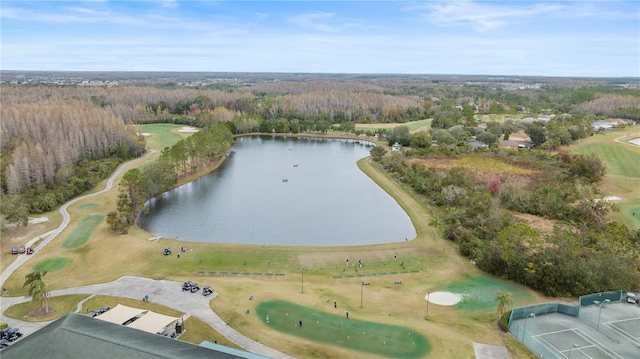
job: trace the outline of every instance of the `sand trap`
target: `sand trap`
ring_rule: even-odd
[[[461,296],[457,294],[449,292],[431,292],[425,296],[425,299],[432,303],[439,305],[448,306],[454,305],[458,303],[462,300]]]
[[[37,218],[29,217],[28,219],[28,223],[31,224],[36,224],[45,222],[49,221],[49,218],[47,217],[41,217]]]
[[[179,132],[194,133],[199,131],[199,130],[193,127],[182,127],[182,128],[177,131]]]

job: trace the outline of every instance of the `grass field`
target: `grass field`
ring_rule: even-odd
[[[54,297],[50,298],[48,302],[49,308],[55,311],[53,313],[43,316],[39,316],[33,317],[27,316],[29,312],[40,307],[40,301],[33,301],[17,304],[7,309],[3,314],[9,317],[30,322],[41,322],[55,319],[69,312],[74,312],[78,303],[89,295],[79,294],[77,295],[67,295]]]
[[[596,153],[607,165],[607,174],[603,182],[602,189],[609,195],[619,197],[623,200],[615,202],[620,210],[612,216],[634,230],[640,229],[640,147],[631,145],[625,142],[640,135],[640,128],[636,126],[607,132],[592,136],[571,147],[572,152],[581,154]]]
[[[338,300],[340,311],[348,310],[356,320],[404,328],[428,338],[429,348],[423,358],[469,358],[473,356],[472,341],[507,346],[514,358],[536,358],[511,337],[497,331],[495,321],[495,307],[471,312],[453,307],[432,305],[429,309],[429,320],[424,320],[426,307],[425,294],[466,278],[479,276],[481,272],[458,254],[455,244],[440,238],[430,226],[431,212],[409,191],[404,190],[365,160],[360,160],[357,165],[382,188],[393,196],[411,218],[417,233],[416,239],[406,242],[371,246],[311,247],[257,246],[187,242],[164,239],[149,241],[153,234],[133,226],[127,235],[114,236],[104,221],[100,222],[82,247],[63,248],[61,244],[88,214],[105,214],[116,207],[117,186],[107,192],[70,205],[71,221],[68,228],[49,245],[36,253],[37,261],[53,261],[57,258],[70,259],[68,265],[47,275],[46,280],[52,290],[111,281],[125,274],[180,281],[195,280],[203,285],[211,285],[219,294],[211,303],[212,308],[230,326],[247,336],[264,344],[297,357],[387,358],[386,352],[370,353],[299,337],[295,339],[296,345],[290,345],[293,336],[265,326],[257,315],[244,315],[248,308],[253,314],[260,303],[272,301],[286,301],[318,312],[328,312],[333,308],[327,301]],[[393,261],[393,255],[405,262],[406,269],[415,272],[367,277],[371,284],[362,288],[360,277],[333,279],[351,270],[345,267],[345,258],[362,259],[365,265],[360,274],[370,274],[399,271],[398,263]],[[24,295],[22,281],[31,268],[23,265],[4,283],[11,295]],[[56,212],[47,213],[51,221],[37,226],[37,231],[16,235],[24,238],[48,231],[59,226],[62,217]],[[247,273],[283,273],[283,276],[204,276],[202,272],[233,271]],[[514,306],[549,300],[529,291],[530,297],[516,296]],[[171,247],[175,250],[183,245],[187,250],[180,258],[162,255],[163,247]],[[220,338],[211,333],[196,338],[220,342]],[[156,127],[141,130],[148,133],[162,128],[173,129],[180,126]],[[145,160],[137,159],[128,164],[128,168],[140,166]],[[495,287],[507,290],[513,287],[511,283],[495,280],[504,285]],[[86,204],[99,204],[87,213]],[[155,147],[160,141],[155,140],[153,148],[158,151],[163,147]],[[402,279],[402,285],[393,284],[396,279]],[[362,289],[364,306],[360,308]],[[304,267],[304,284],[300,273]],[[257,299],[248,301],[250,294]],[[95,191],[104,188],[103,182]]]
[[[364,131],[374,131],[380,129],[392,129],[396,127],[403,126],[408,127],[410,132],[414,132],[420,129],[426,129],[430,127],[432,119],[425,119],[422,120],[404,123],[397,123],[375,124],[356,124],[356,129]]]
[[[71,259],[60,257],[56,257],[58,258],[53,258],[42,261],[37,263],[33,268],[33,270],[44,272],[51,272],[59,270],[65,267],[71,263]]]
[[[62,242],[62,247],[67,248],[73,248],[78,247],[84,244],[89,238],[91,234],[103,220],[105,216],[99,215],[93,215],[84,217],[67,238]]]
[[[183,125],[165,124],[147,124],[140,126],[142,133],[147,133],[151,135],[145,137],[148,146],[160,151],[166,147],[170,147],[171,146],[183,138],[188,137],[188,133],[177,132]]]
[[[346,312],[330,313],[315,310],[292,303],[283,301],[265,301],[258,305],[256,311],[257,316],[269,327],[278,331],[309,340],[316,341],[330,345],[335,345],[355,350],[374,354],[383,353],[390,358],[421,358],[428,352],[429,346],[426,338],[417,332],[406,328],[365,321],[346,316]],[[267,314],[270,318],[269,323],[266,322]]]

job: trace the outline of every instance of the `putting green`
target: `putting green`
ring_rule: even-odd
[[[62,248],[73,248],[78,247],[82,245],[88,240],[90,235],[101,222],[105,217],[101,215],[92,215],[83,218],[78,225],[68,237],[64,241],[62,244]]]
[[[38,263],[33,267],[35,271],[46,272],[50,272],[62,269],[71,263],[70,259],[62,257],[56,257],[58,258],[53,258],[42,261]]]
[[[259,304],[256,309],[256,313],[262,322],[266,322],[266,316],[270,315],[270,321],[267,325],[278,331],[313,341],[368,353],[378,354],[383,353],[386,357],[395,358],[421,358],[430,350],[427,339],[415,331],[402,327],[359,320],[351,316],[349,320],[343,315],[338,315],[317,311],[310,308],[283,301],[267,301]],[[303,325],[299,326],[301,320]]]
[[[486,276],[477,276],[463,279],[452,283],[442,290],[452,292],[462,296],[462,301],[457,304],[456,308],[464,310],[484,310],[496,308],[495,296],[498,291],[509,292],[512,296],[513,303],[519,305],[535,301],[535,298],[528,292],[512,283]]]

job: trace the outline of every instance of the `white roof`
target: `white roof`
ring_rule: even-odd
[[[149,311],[140,318],[126,326],[133,328],[145,331],[154,334],[159,332],[170,324],[178,319],[177,317],[173,317],[156,313],[151,311]]]
[[[128,320],[146,311],[144,310],[130,307],[119,304],[117,306],[102,314],[95,317],[98,319],[117,324],[121,325]]]

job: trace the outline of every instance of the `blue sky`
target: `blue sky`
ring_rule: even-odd
[[[157,1],[3,1],[0,5],[1,35],[1,68],[5,70],[273,72],[368,73],[525,75],[600,77],[640,76],[640,1],[479,1],[467,0],[445,1],[186,1],[177,0]]]

